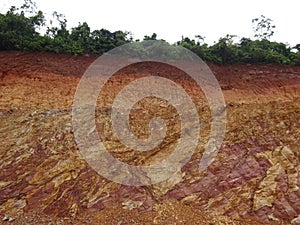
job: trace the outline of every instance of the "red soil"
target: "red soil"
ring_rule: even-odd
[[[92,55],[78,56],[38,53],[0,52],[0,165],[0,213],[14,219],[10,224],[99,224],[266,224],[278,224],[272,218],[281,223],[295,221],[300,214],[300,190],[291,191],[287,187],[288,179],[294,177],[296,185],[300,185],[300,179],[291,175],[299,173],[299,133],[300,79],[300,67],[272,65],[222,65],[208,64],[220,83],[228,108],[228,126],[224,144],[220,152],[219,163],[212,164],[205,177],[195,179],[204,175],[187,175],[182,182],[170,188],[162,195],[157,194],[155,187],[144,188],[131,188],[120,186],[101,178],[79,157],[70,126],[71,120],[68,112],[72,107],[73,99],[78,82],[87,68],[98,56]],[[265,179],[276,158],[260,157],[281,146],[288,146],[295,155],[294,168],[297,172],[286,171],[274,178],[277,186],[270,206],[255,208],[255,196],[260,199],[259,190],[265,190],[263,185],[269,181]],[[128,78],[118,81],[130,71],[134,78],[136,73],[168,69],[161,65],[142,64],[135,66],[134,70],[125,69],[106,87],[114,93],[118,88],[128,82]],[[143,206],[130,210],[122,205],[127,198],[139,201],[142,195],[144,200]],[[221,180],[225,185],[216,187],[214,191],[206,186],[212,184],[203,178]],[[97,202],[92,202],[92,197],[101,188],[108,188],[110,197],[105,198],[105,191],[98,197]],[[70,160],[70,165],[58,167],[58,172],[50,169],[63,160]],[[183,170],[187,173],[191,172],[197,163],[189,163]],[[182,86],[193,91],[194,85],[182,79]],[[53,113],[53,118],[45,118],[45,112]],[[266,131],[256,128],[265,122]],[[242,180],[234,177],[237,173],[242,174]],[[273,115],[271,110],[275,107],[278,113]],[[22,130],[27,128],[31,131],[24,134]],[[192,157],[197,162],[198,152]],[[250,153],[245,154],[244,149],[248,149]],[[288,130],[286,123],[291,123]],[[193,98],[201,96],[196,93]],[[284,127],[278,127],[282,122]],[[90,200],[85,195],[91,195]],[[246,156],[247,162],[243,163]]]

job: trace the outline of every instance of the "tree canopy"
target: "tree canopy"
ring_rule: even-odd
[[[67,30],[67,19],[61,14],[54,12],[53,17],[58,25],[54,26],[52,20],[43,35],[40,31],[45,29],[46,20],[43,12],[37,9],[35,3],[30,0],[25,0],[24,4],[20,7],[13,6],[4,14],[0,14],[0,50],[38,51],[42,51],[59,53],[82,54],[89,53],[98,54],[102,54],[118,46],[135,41],[139,43],[139,40],[133,40],[130,32],[118,31],[112,32],[106,29],[92,30],[86,22],[80,23],[75,27]],[[205,43],[205,37],[201,35],[195,35],[195,39],[182,36],[181,40],[176,42],[174,45],[182,46],[192,51],[204,60],[222,64],[243,63],[270,63],[296,65],[300,65],[300,43],[293,47],[291,47],[287,44],[269,41],[274,33],[275,26],[271,19],[261,15],[261,17],[252,20],[254,35],[254,39],[245,37],[236,42],[236,35],[227,35],[221,38],[211,46]],[[143,40],[157,40],[157,33],[150,35],[145,35]]]

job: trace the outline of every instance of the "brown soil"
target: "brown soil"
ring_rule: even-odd
[[[300,155],[299,151],[300,125],[300,67],[269,65],[229,65],[223,66],[208,64],[220,83],[227,105],[227,128],[224,142],[214,163],[202,174],[197,169],[210,128],[210,124],[205,125],[201,133],[202,140],[191,160],[182,169],[174,181],[145,187],[132,187],[116,184],[98,175],[82,158],[75,143],[72,128],[71,110],[74,96],[78,82],[87,68],[97,57],[92,55],[76,56],[41,53],[0,52],[0,212],[3,217],[3,223],[16,224],[204,224],[281,224],[300,221]],[[99,134],[114,156],[125,162],[137,165],[150,164],[169,154],[178,132],[178,127],[172,123],[168,124],[170,138],[165,139],[163,146],[143,154],[138,154],[122,147],[112,134],[108,110],[117,91],[135,78],[157,71],[163,71],[172,74],[174,80],[183,86],[197,104],[200,119],[204,121],[209,120],[210,113],[201,90],[181,72],[161,64],[151,63],[142,63],[124,69],[118,72],[105,88],[107,95],[99,97],[96,122]],[[150,118],[156,113],[172,112],[165,116],[176,118],[176,113],[167,108],[161,108],[156,112],[147,111],[144,118],[136,117],[136,134],[142,136],[146,134],[139,127],[145,127],[145,118]],[[139,104],[140,108],[146,105],[146,101]]]

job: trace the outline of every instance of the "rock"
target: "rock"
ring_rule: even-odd
[[[298,217],[294,218],[291,222],[293,224],[300,224],[300,214]]]
[[[3,221],[6,221],[11,222],[15,220],[15,218],[8,215],[5,215],[3,219]]]
[[[131,210],[137,208],[139,208],[143,203],[143,201],[137,201],[129,200],[127,201],[122,203],[123,209],[126,209]]]
[[[153,192],[158,196],[162,196],[164,195],[177,184],[183,181],[183,179],[185,175],[185,173],[181,171],[177,171],[172,177],[162,182],[153,185]]]
[[[250,75],[256,75],[258,73],[254,70],[252,70],[247,73]]]
[[[235,103],[231,102],[228,104],[230,107],[234,107],[235,105]]]
[[[201,222],[206,220],[198,217],[204,210],[214,211],[218,216],[223,215],[238,217],[254,217],[260,221],[271,220],[299,221],[300,204],[299,175],[300,100],[299,95],[299,76],[279,75],[272,66],[239,65],[236,72],[226,66],[214,66],[221,87],[228,90],[223,92],[227,105],[227,128],[223,144],[212,164],[203,172],[199,172],[199,164],[210,136],[211,128],[211,113],[205,97],[191,81],[184,78],[184,74],[176,72],[173,78],[190,94],[197,108],[201,125],[200,137],[192,158],[169,179],[157,184],[139,187],[125,186],[106,179],[93,170],[81,155],[72,132],[72,101],[81,75],[70,61],[69,71],[63,72],[69,60],[62,60],[63,68],[55,68],[62,63],[56,60],[50,74],[47,68],[34,69],[35,82],[21,73],[12,73],[0,81],[1,109],[0,137],[1,141],[0,181],[0,213],[16,217],[15,224],[24,214],[37,211],[48,215],[53,218],[84,217],[92,218],[91,214],[98,213],[103,220],[105,214],[109,222],[114,219],[113,224],[143,215],[151,217],[147,222],[161,224],[168,219],[170,224],[178,222],[189,224],[196,216]],[[102,105],[96,108],[96,126],[87,128],[86,133],[98,133],[107,151],[121,162],[136,166],[141,165],[146,166],[161,162],[172,153],[180,138],[182,125],[176,111],[165,102],[150,98],[137,103],[131,112],[133,120],[129,122],[133,133],[146,139],[149,132],[149,121],[154,117],[161,117],[169,128],[161,145],[150,151],[141,152],[125,147],[112,132],[110,117],[112,98],[121,88],[139,76],[139,63],[136,68],[131,70],[135,77],[121,72],[109,83],[104,96],[98,96]],[[143,69],[154,75],[158,68],[162,68],[161,74],[169,74],[168,69],[160,65],[143,64]],[[271,71],[267,78],[255,76],[256,72]],[[121,217],[114,218],[110,215],[116,215],[116,209],[125,211]],[[109,161],[104,166],[117,171],[114,164]],[[101,159],[94,157],[95,165],[101,165]],[[54,71],[61,73],[78,76],[59,76]],[[300,69],[294,67],[294,73],[300,75]],[[219,113],[223,113],[226,107],[220,107]],[[34,224],[28,220],[22,224]],[[75,108],[73,113],[82,112]],[[38,65],[33,56],[34,66]],[[194,126],[188,122],[187,128]],[[258,87],[259,97],[255,93]],[[16,61],[15,56],[10,61]],[[283,87],[278,90],[277,85]],[[162,205],[156,208],[155,204]]]

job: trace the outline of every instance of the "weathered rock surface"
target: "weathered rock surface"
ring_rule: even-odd
[[[199,172],[198,167],[210,130],[210,111],[203,95],[191,80],[186,79],[181,72],[158,64],[144,64],[126,68],[110,81],[104,91],[106,95],[100,96],[96,113],[96,128],[100,137],[113,156],[124,162],[134,165],[149,165],[159,161],[171,153],[180,134],[179,118],[173,107],[157,99],[147,99],[138,103],[132,111],[132,129],[138,137],[148,137],[148,122],[155,114],[165,119],[168,127],[167,136],[159,147],[147,152],[138,152],[124,147],[112,132],[110,117],[110,107],[116,93],[133,79],[142,75],[144,70],[148,73],[158,70],[166,74],[174,74],[173,79],[184,87],[196,103],[202,125],[198,146],[191,160],[169,180],[148,187],[131,187],[114,183],[100,176],[88,165],[80,154],[74,139],[71,114],[73,97],[81,74],[94,58],[85,56],[76,58],[67,56],[39,55],[40,61],[36,63],[34,54],[28,56],[17,53],[0,53],[0,68],[6,73],[0,79],[0,213],[7,218],[16,218],[32,212],[42,212],[52,217],[74,217],[103,210],[103,216],[93,221],[105,221],[105,209],[112,213],[117,209],[124,210],[120,215],[153,212],[149,217],[154,224],[163,224],[164,218],[168,218],[170,212],[183,218],[180,207],[196,214],[201,211],[209,211],[219,215],[241,218],[254,218],[261,221],[275,220],[299,223],[300,211],[300,144],[300,67],[270,66],[222,66],[210,65],[217,77],[223,90],[227,105],[227,128],[224,142],[215,160],[205,172]],[[192,216],[187,216],[192,225]]]

